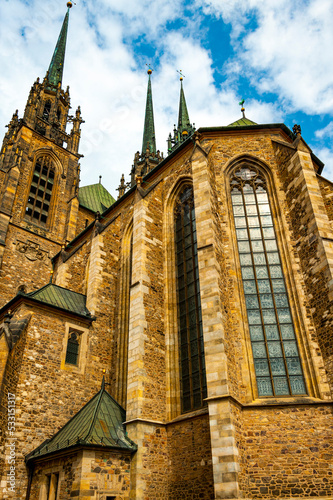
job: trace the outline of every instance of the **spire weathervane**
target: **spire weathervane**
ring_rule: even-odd
[[[245,101],[243,98],[239,103],[240,107],[241,105],[241,109],[243,116],[244,119],[245,117],[245,110],[244,105]]]
[[[182,72],[182,70],[176,70],[178,74],[179,72],[180,76],[180,81],[183,81],[183,78],[185,78],[185,76]]]

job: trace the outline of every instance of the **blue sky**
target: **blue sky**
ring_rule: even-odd
[[[333,71],[331,51],[333,46],[333,0],[195,0],[191,1],[133,0],[101,0],[97,2],[78,0],[71,10],[63,85],[70,85],[73,111],[80,104],[85,122],[82,127],[81,152],[85,155],[81,162],[81,185],[98,182],[98,176],[102,174],[102,182],[115,197],[122,172],[128,179],[135,152],[141,147],[147,82],[146,64],[150,63],[154,69],[152,77],[157,147],[165,153],[167,137],[177,119],[179,92],[179,68],[185,73],[184,87],[191,120],[198,127],[226,125],[241,117],[239,101],[245,98],[246,116],[257,123],[284,123],[291,128],[296,123],[301,124],[303,137],[318,157],[325,163],[324,176],[333,180]],[[15,109],[22,115],[30,87],[37,76],[43,77],[48,67],[66,10],[66,2],[55,0],[0,0],[0,59],[2,68],[0,78],[0,123],[2,135]]]

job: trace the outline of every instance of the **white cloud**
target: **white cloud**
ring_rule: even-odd
[[[333,179],[333,150],[326,147],[324,147],[316,152],[316,154],[321,160],[325,165],[322,174],[325,178],[329,179]]]
[[[295,109],[315,114],[333,112],[333,68],[330,62],[333,43],[333,2],[329,0],[314,0],[304,1],[276,0],[272,1],[258,0],[197,0],[197,4],[203,5],[205,11],[220,17],[232,25],[232,38],[237,49],[236,59],[241,60],[244,65],[244,71],[251,79],[252,85],[262,92],[270,91],[278,94],[279,98]],[[257,25],[249,29],[248,20],[254,13]]]
[[[322,129],[318,130],[315,132],[315,136],[319,139],[329,138],[333,138],[333,121],[331,121],[327,126]]]

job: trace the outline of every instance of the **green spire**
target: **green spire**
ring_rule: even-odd
[[[62,81],[64,62],[65,56],[66,43],[68,27],[69,17],[69,11],[71,7],[71,2],[67,2],[68,9],[64,19],[62,27],[52,58],[47,75],[47,79],[51,87],[57,87],[58,83]]]
[[[155,128],[154,127],[153,103],[152,98],[151,79],[150,76],[152,71],[149,67],[148,73],[149,77],[148,82],[147,96],[146,105],[145,118],[143,138],[142,149],[142,155],[144,155],[146,151],[148,145],[151,154],[156,154]]]
[[[184,130],[188,130],[190,126],[190,121],[186,103],[185,96],[183,88],[183,77],[180,78],[181,83],[180,98],[179,108],[178,123],[178,130],[181,134]]]

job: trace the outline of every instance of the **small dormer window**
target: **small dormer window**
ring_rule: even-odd
[[[35,223],[44,225],[46,224],[50,209],[51,198],[53,186],[54,185],[55,173],[51,158],[47,156],[43,156],[36,160],[35,168],[32,180],[25,214],[25,218]]]
[[[46,102],[44,106],[43,114],[42,118],[46,121],[49,121],[49,118],[51,110],[51,102],[50,100],[46,101]]]

